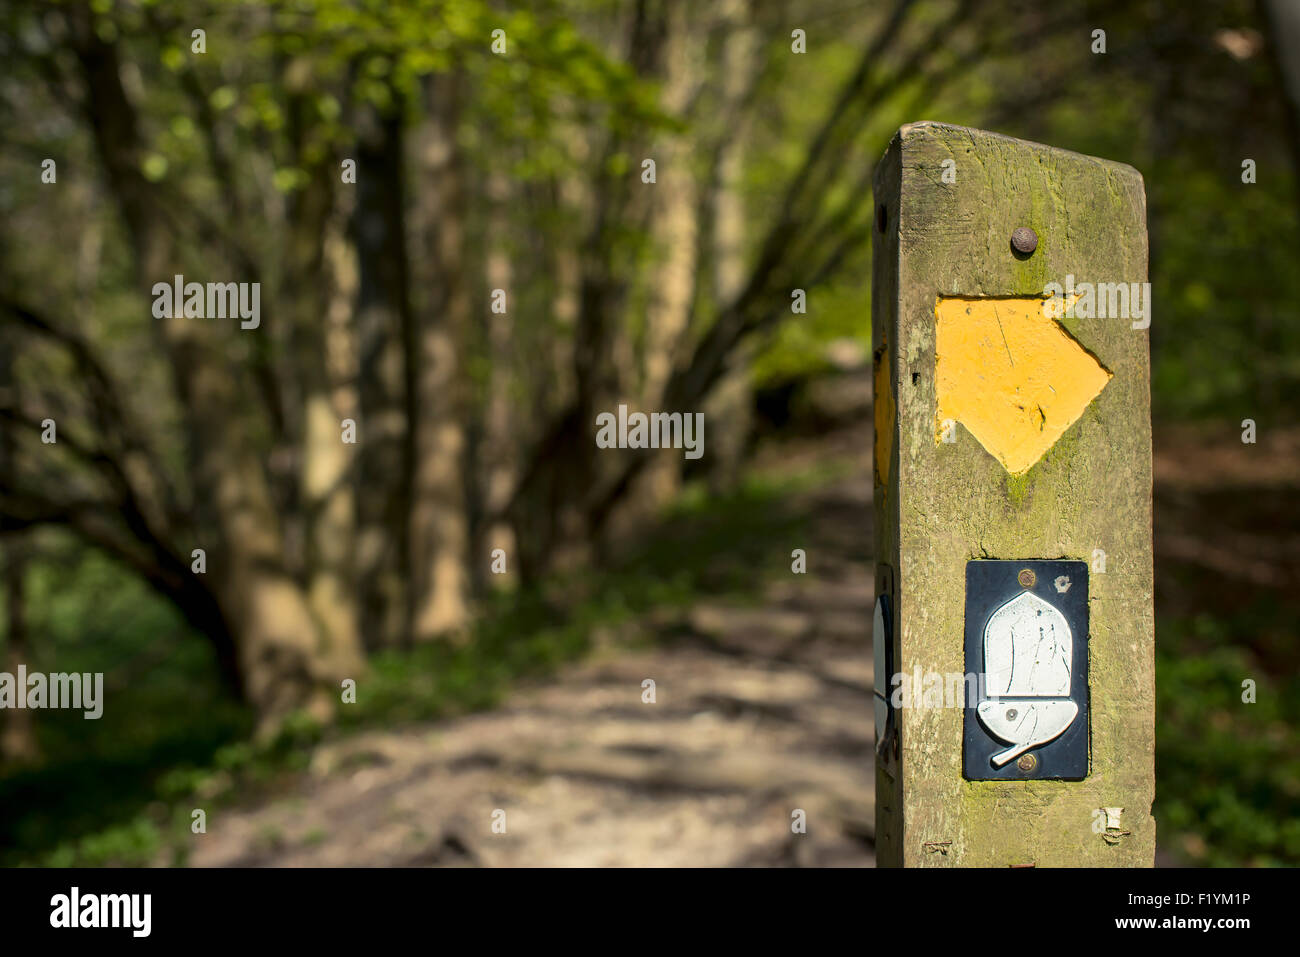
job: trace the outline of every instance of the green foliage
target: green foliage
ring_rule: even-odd
[[[751,377],[756,387],[761,388],[793,380],[807,379],[831,370],[833,366],[828,356],[828,346],[837,340],[850,340],[858,344],[864,357],[870,357],[871,335],[868,281],[823,286],[809,293],[807,314],[793,316],[779,327],[751,364]]]
[[[1239,637],[1260,626],[1258,610],[1223,619],[1206,614],[1189,619],[1160,619],[1157,637],[1156,817],[1161,844],[1189,863],[1213,866],[1296,866],[1300,860],[1300,757],[1296,728],[1300,726],[1300,682],[1295,675],[1273,677],[1241,647]],[[1256,680],[1256,703],[1242,702],[1244,679]]]
[[[1300,302],[1278,278],[1292,272],[1298,243],[1296,167],[1278,139],[1269,144],[1241,142],[1210,130],[1185,130],[1178,149],[1161,148],[1149,141],[1150,125],[1143,123],[1145,90],[1114,96],[1101,89],[1081,92],[1054,107],[1048,133],[1060,145],[1130,163],[1143,173],[1147,191],[1154,315],[1151,331],[1153,407],[1158,419],[1239,419],[1251,411],[1261,418],[1300,388]],[[1243,184],[1241,162],[1249,156],[1261,163],[1266,181]]]
[[[50,710],[32,713],[37,742],[47,763],[34,769],[0,769],[0,848],[43,847],[101,827],[105,821],[129,819],[115,837],[102,836],[88,857],[130,844],[144,846],[149,829],[130,816],[153,795],[160,769],[182,761],[207,759],[222,742],[249,730],[248,717],[219,689],[208,645],[186,627],[173,607],[155,596],[145,583],[96,551],[68,550],[65,536],[45,536],[34,551],[48,557],[32,561],[28,578],[30,650],[26,663],[30,671],[104,672],[104,718],[89,720],[76,710]]]
[[[1234,421],[1246,416],[1270,420],[1300,388],[1300,301],[1280,278],[1293,273],[1300,233],[1294,227],[1294,180],[1288,168],[1272,167],[1267,174],[1275,181],[1267,187],[1240,183],[1240,167],[1197,168],[1184,159],[1162,160],[1148,178],[1151,200],[1161,211],[1153,247],[1154,296],[1158,311],[1153,327],[1153,394],[1158,412],[1180,417],[1226,418]]]

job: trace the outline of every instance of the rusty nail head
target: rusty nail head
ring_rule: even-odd
[[[1025,773],[1029,773],[1036,769],[1038,761],[1035,755],[1031,754],[1024,754],[1017,760],[1017,765],[1020,770]]]
[[[1020,571],[1018,577],[1018,581],[1021,586],[1025,588],[1033,588],[1036,582],[1036,575],[1032,570],[1027,568]]]
[[[1035,231],[1028,227],[1019,227],[1012,232],[1011,243],[1016,251],[1025,255],[1032,254],[1036,249],[1038,242],[1038,238]]]

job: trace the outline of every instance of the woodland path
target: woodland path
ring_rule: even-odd
[[[808,572],[762,583],[756,604],[706,600],[635,626],[652,632],[652,648],[627,649],[616,635],[603,638],[593,656],[562,670],[550,681],[518,689],[501,708],[411,728],[364,732],[317,747],[309,772],[286,793],[257,805],[216,810],[208,819],[208,833],[191,837],[190,865],[357,866],[596,866],[873,865],[872,666],[869,629],[872,611],[870,433],[856,431],[800,449],[782,449],[781,467],[828,455],[853,459],[855,476],[802,493],[794,506],[810,517],[808,551]],[[656,681],[656,703],[642,703],[642,681]],[[792,833],[793,810],[806,812],[807,833]],[[506,811],[506,834],[492,832],[494,810]]]

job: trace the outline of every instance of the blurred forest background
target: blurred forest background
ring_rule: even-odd
[[[819,549],[798,503],[854,471],[869,476],[870,172],[899,124],[927,118],[990,129],[1132,164],[1146,177],[1155,308],[1151,336],[1157,467],[1157,821],[1165,863],[1300,864],[1300,688],[1295,624],[1300,618],[1300,429],[1300,309],[1293,291],[1300,244],[1300,4],[1292,0],[865,0],[545,0],[524,6],[475,0],[394,0],[2,2],[0,6],[0,636],[0,669],[105,672],[104,718],[54,711],[0,711],[0,864],[185,862],[192,807],[233,805],[287,787],[324,743],[493,707],[519,686],[603,649],[603,634],[723,595],[763,608],[754,582],[790,574],[791,548]],[[681,453],[594,452],[594,416],[622,402],[639,409],[706,412],[705,458],[684,463]],[[234,319],[154,319],[150,288],[179,274],[197,282],[260,282],[261,327],[244,331]],[[870,572],[852,652],[869,665]],[[862,750],[849,758],[870,768],[870,710],[863,696]],[[844,560],[870,570],[863,523]],[[345,678],[359,682],[356,705],[338,705]],[[791,313],[792,289],[807,291],[807,313]],[[1257,703],[1240,702],[1245,678],[1258,682]],[[1244,418],[1257,422],[1258,443],[1242,444]],[[504,549],[507,574],[493,574],[492,550]],[[57,444],[40,440],[47,418],[57,421]],[[809,466],[763,470],[765,458]]]

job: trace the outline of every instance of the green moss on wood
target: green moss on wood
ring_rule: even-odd
[[[1090,558],[1094,547],[1106,548],[1111,573],[1090,578],[1091,772],[1083,782],[968,782],[961,776],[961,710],[907,709],[900,715],[901,757],[895,775],[879,774],[877,845],[880,863],[934,866],[1033,864],[1151,865],[1154,851],[1153,791],[1149,371],[1146,334],[1121,321],[1073,321],[1067,329],[1114,377],[1058,442],[1023,476],[1011,476],[963,429],[956,444],[934,442],[934,302],[938,295],[999,296],[1041,294],[1044,285],[1073,273],[1077,280],[1142,282],[1146,279],[1145,210],[1141,177],[1129,167],[984,132],[936,124],[903,127],[877,172],[877,200],[890,206],[890,224],[903,224],[875,244],[873,316],[881,342],[889,338],[898,404],[893,442],[896,457],[888,494],[877,496],[877,560],[898,570],[896,657],[900,670],[964,671],[964,567],[970,557]],[[1113,845],[1092,829],[1098,808],[1121,806],[1126,834]],[[1040,236],[1034,255],[1018,260],[1009,249],[1010,234],[1024,224]],[[957,161],[957,184],[942,184],[942,161]],[[932,848],[951,840],[946,854]]]

